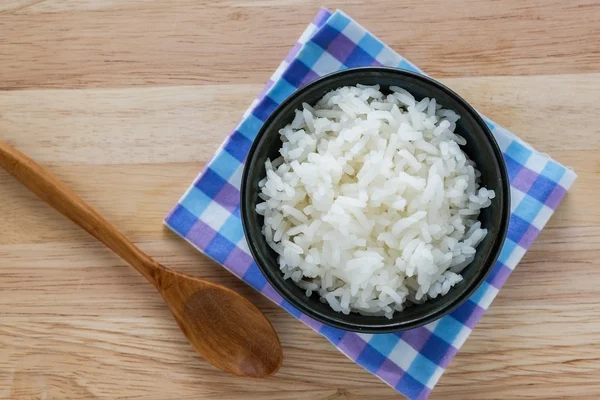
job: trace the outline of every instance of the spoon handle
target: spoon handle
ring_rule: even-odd
[[[165,267],[153,260],[131,242],[114,226],[106,220],[61,181],[47,170],[25,155],[4,142],[0,141],[0,165],[33,193],[48,204],[85,230],[117,254],[132,266],[157,288],[159,287],[159,279]]]

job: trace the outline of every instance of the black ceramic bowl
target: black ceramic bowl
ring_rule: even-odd
[[[260,269],[279,294],[300,311],[325,324],[346,330],[375,333],[400,331],[424,325],[444,316],[468,299],[486,278],[497,260],[506,234],[509,219],[510,201],[509,182],[502,154],[491,132],[480,116],[465,100],[443,85],[431,79],[404,70],[378,67],[369,67],[344,70],[322,77],[294,93],[279,106],[266,121],[257,136],[247,158],[241,189],[241,212],[246,237],[251,251]],[[328,92],[340,87],[359,84],[368,85],[379,84],[384,92],[391,86],[400,86],[414,95],[417,100],[427,97],[433,97],[446,108],[456,111],[461,117],[455,131],[467,139],[467,145],[462,148],[476,164],[481,174],[481,183],[497,194],[491,206],[483,210],[479,217],[483,228],[488,229],[488,235],[478,247],[475,261],[462,272],[464,280],[453,287],[447,295],[433,299],[424,304],[408,307],[404,312],[396,312],[393,318],[366,316],[355,313],[347,315],[333,311],[328,304],[321,303],[318,294],[309,297],[289,279],[284,281],[278,266],[276,253],[271,250],[261,232],[263,218],[255,212],[259,190],[258,183],[265,175],[265,159],[277,159],[281,143],[278,131],[293,120],[295,110],[301,108],[302,103],[314,104]]]

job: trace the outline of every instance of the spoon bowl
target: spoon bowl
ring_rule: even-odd
[[[277,334],[265,316],[246,299],[235,292],[220,285],[173,271],[161,265],[143,252],[56,177],[25,155],[0,140],[0,165],[37,196],[92,235],[126,261],[155,286],[167,304],[182,331],[199,354],[216,367],[236,375],[261,378],[275,374],[280,367],[283,357],[281,346]]]
[[[239,376],[254,377],[265,377],[274,374],[280,367],[283,356],[279,341],[268,319],[248,300],[235,292],[220,285],[165,269],[166,271],[161,278],[161,294],[167,303],[179,326],[198,353],[211,362],[214,366]]]

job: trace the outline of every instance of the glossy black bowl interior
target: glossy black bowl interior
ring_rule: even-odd
[[[428,78],[399,69],[370,67],[345,70],[323,77],[294,93],[276,109],[262,127],[248,155],[242,182],[242,216],[246,237],[255,260],[269,282],[285,299],[302,312],[326,324],[347,330],[378,333],[399,331],[417,327],[433,321],[450,312],[466,300],[485,279],[493,267],[500,252],[507,230],[510,206],[510,194],[507,172],[501,152],[490,130],[474,109],[455,93],[439,83]],[[281,144],[278,131],[294,119],[294,110],[301,108],[302,103],[314,104],[328,92],[340,87],[358,84],[370,85],[379,84],[385,93],[389,86],[400,86],[414,95],[417,100],[427,97],[434,98],[447,109],[452,109],[461,116],[455,131],[467,139],[467,145],[462,148],[476,164],[481,173],[481,183],[496,192],[496,197],[489,208],[482,211],[479,218],[483,228],[488,229],[488,235],[478,247],[475,261],[462,272],[464,280],[458,284],[445,296],[431,300],[424,304],[409,307],[401,313],[396,312],[391,320],[384,317],[364,316],[353,313],[346,315],[335,312],[326,304],[321,303],[317,293],[310,298],[290,280],[284,281],[278,266],[276,253],[271,250],[261,232],[263,218],[255,212],[259,191],[258,182],[266,175],[264,163],[267,158],[274,159],[278,157]]]

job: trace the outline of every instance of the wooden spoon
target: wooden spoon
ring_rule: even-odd
[[[277,335],[267,318],[250,302],[235,292],[220,285],[172,271],[155,261],[130,242],[118,229],[108,222],[57,178],[34,161],[7,144],[0,141],[0,165],[36,195],[89,233],[125,260],[155,286],[169,307],[179,326],[198,353],[216,367],[240,376],[265,377],[277,372],[283,360],[282,349]]]

